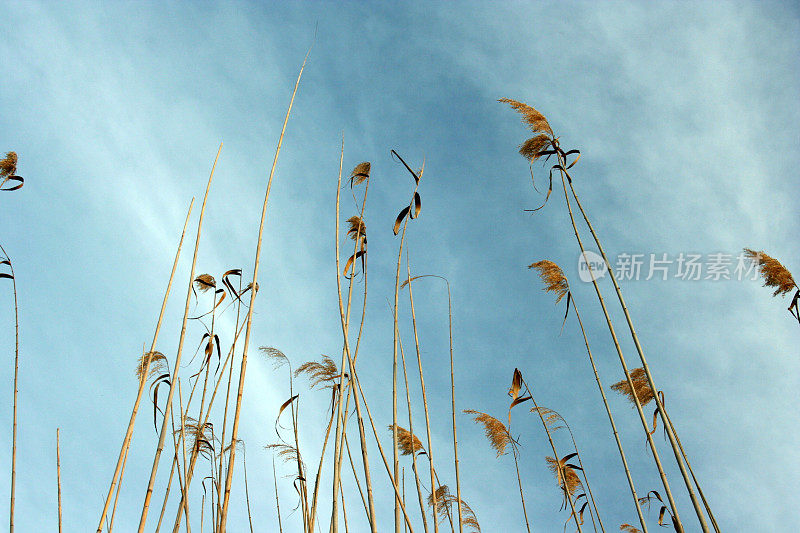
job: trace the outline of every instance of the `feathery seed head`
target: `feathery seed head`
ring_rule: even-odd
[[[370,162],[362,162],[357,165],[353,170],[350,177],[351,181],[351,185],[357,185],[363,182],[369,178],[371,166]]]
[[[398,444],[402,455],[411,455],[422,449],[422,443],[418,438],[409,431],[399,426],[389,425],[388,428],[391,432],[396,426],[398,435]]]
[[[202,274],[197,276],[194,281],[196,289],[203,292],[216,288],[216,283],[214,277],[208,274]]]
[[[654,399],[654,394],[650,386],[644,369],[642,367],[631,370],[630,377],[640,403],[642,407]],[[635,405],[635,397],[626,378],[610,386],[612,389],[624,395]]]
[[[335,385],[335,380],[340,376],[336,365],[334,361],[326,355],[322,355],[322,362],[309,361],[299,366],[294,372],[294,376],[297,377],[301,374],[306,374],[309,378],[310,382],[310,388],[314,389],[317,385],[324,384],[323,388],[331,388]]]
[[[147,370],[147,377],[148,379],[156,375],[162,375],[168,372],[166,357],[160,352],[154,351],[156,352],[150,352],[139,357],[136,368],[136,375],[139,380],[141,380],[146,368]]]
[[[574,495],[575,492],[582,484],[579,477],[574,470],[574,469],[567,465],[563,465],[562,468],[557,467],[559,462],[552,457],[547,456],[546,461],[549,469],[553,472],[556,477],[558,485],[563,489],[568,490],[570,495]],[[566,487],[563,479],[563,478],[566,478]]]
[[[777,260],[769,256],[762,251],[757,252],[746,247],[744,250],[746,256],[752,259],[757,265],[761,275],[764,280],[764,286],[775,287],[773,296],[784,295],[794,289],[797,289],[797,285],[789,271]]]
[[[551,261],[547,260],[543,260],[532,264],[527,268],[534,269],[538,269],[540,277],[547,287],[543,289],[547,292],[553,292],[557,295],[556,303],[559,303],[562,298],[569,292],[569,285],[567,279],[558,265]]]
[[[350,238],[355,241],[357,237],[366,240],[366,227],[364,222],[362,218],[358,216],[351,216],[347,221],[349,225],[347,233]]]
[[[18,158],[16,153],[12,151],[7,152],[5,158],[0,160],[0,177],[4,177],[14,175],[16,172]]]
[[[496,450],[498,456],[505,454],[505,449],[512,441],[511,435],[504,424],[490,415],[474,410],[469,409],[463,411],[473,416],[475,422],[484,425],[485,433],[491,444],[492,448]]]

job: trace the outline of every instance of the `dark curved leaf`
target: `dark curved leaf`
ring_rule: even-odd
[[[17,190],[23,187],[24,183],[24,178],[20,177],[21,176],[12,175],[3,180],[3,183],[10,181],[18,182],[19,184],[15,186],[6,188],[0,187],[0,191],[12,191]]]
[[[410,210],[410,206],[407,206],[399,213],[396,219],[393,230],[395,237],[399,232],[400,226],[402,222]]]

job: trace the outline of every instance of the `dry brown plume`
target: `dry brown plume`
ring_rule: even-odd
[[[371,166],[370,162],[362,162],[357,165],[353,170],[350,177],[351,185],[357,185],[363,182],[369,178]]]
[[[530,412],[540,413],[545,423],[549,430],[553,431],[566,427],[558,424],[565,424],[564,419],[555,411],[546,407],[539,406],[531,409]]]
[[[485,432],[486,436],[490,441],[492,448],[497,451],[497,457],[505,453],[505,449],[512,440],[510,433],[504,424],[495,418],[487,414],[469,409],[464,411],[464,413],[472,415],[476,423],[480,423],[484,425]]]
[[[146,368],[147,370],[147,377],[148,379],[156,375],[162,375],[168,372],[167,359],[161,352],[155,351],[154,352],[150,352],[139,357],[136,368],[136,375],[139,380],[142,380]]]
[[[17,163],[18,159],[16,152],[11,151],[7,152],[5,158],[0,160],[0,178],[16,174]]]
[[[290,363],[286,355],[278,349],[273,347],[261,346],[259,350],[267,359],[272,361],[274,370],[284,365]]]
[[[547,292],[553,292],[557,295],[556,303],[559,303],[562,298],[568,294],[569,290],[569,285],[567,279],[558,265],[551,261],[547,260],[543,260],[532,264],[528,268],[538,270],[540,277],[547,287],[543,289]]]
[[[440,485],[435,492],[428,495],[427,502],[428,506],[433,506],[435,496],[440,521],[452,515],[452,510],[453,506],[458,504],[458,498],[450,492],[448,485]],[[472,533],[481,533],[481,529],[474,512],[467,503],[461,500],[462,514],[462,525],[472,529]]]
[[[522,143],[519,148],[519,153],[532,162],[545,155],[554,153],[550,149],[554,143],[553,136],[553,132],[547,120],[542,114],[532,107],[520,102],[506,98],[502,98],[497,101],[502,103],[506,103],[522,115],[522,119],[536,135]]]
[[[761,251],[756,251],[746,248],[744,250],[746,256],[752,259],[758,266],[761,275],[764,280],[764,286],[775,287],[773,296],[784,295],[794,289],[798,288],[796,283],[791,274],[780,262]]]
[[[216,288],[216,283],[214,277],[208,274],[201,274],[195,278],[194,283],[197,290],[204,292]]]
[[[623,531],[630,533],[643,533],[639,529],[629,524],[625,523],[620,525],[620,530]]]
[[[297,449],[294,447],[287,444],[273,444],[265,446],[265,449],[272,450],[275,452],[278,457],[288,464],[297,463],[300,461]]]
[[[347,220],[349,227],[347,233],[350,238],[355,241],[357,237],[359,237],[364,240],[366,240],[366,229],[365,224],[362,218],[358,216],[352,216]]]
[[[423,448],[420,440],[409,431],[403,428],[398,425],[397,427],[398,441],[398,446],[402,453],[402,455],[410,455],[417,452]],[[394,431],[395,425],[389,425],[388,428],[390,431]]]
[[[500,98],[497,102],[505,103],[511,106],[513,109],[521,114],[523,122],[527,124],[531,129],[535,133],[539,132],[546,133],[552,136],[553,132],[546,118],[538,111],[534,108],[523,103],[507,98]]]
[[[336,365],[334,361],[326,355],[322,355],[322,362],[310,361],[304,363],[297,368],[294,372],[294,376],[297,377],[301,374],[307,375],[310,381],[310,388],[314,388],[322,383],[324,388],[329,388],[334,386],[335,380],[340,376]]]
[[[570,495],[574,495],[576,490],[582,486],[581,480],[572,467],[563,463],[560,470],[558,466],[559,461],[556,461],[553,457],[547,456],[546,461],[549,469],[553,472],[556,477],[558,485],[565,490],[565,486],[561,471],[563,470],[563,475],[566,479],[566,490],[568,490]],[[562,463],[565,461],[562,458]]]
[[[630,373],[630,377],[641,405],[645,405],[654,399],[654,394],[648,382],[644,368],[634,368]],[[635,399],[627,379],[624,379],[610,386],[612,389],[626,396],[631,402],[635,404]]]

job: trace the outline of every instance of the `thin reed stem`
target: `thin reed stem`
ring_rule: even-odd
[[[254,265],[250,303],[248,309],[246,321],[246,327],[236,404],[230,442],[235,442],[238,435],[239,424],[247,361],[252,321],[253,309],[256,294],[258,290],[257,280],[258,276],[265,218],[273,178],[287,124],[305,65],[311,50],[309,49],[304,60],[297,78],[280,134],[266,189],[262,210]],[[221,514],[219,521],[218,533],[225,533],[228,508],[234,468],[235,454],[235,446],[231,448],[228,469],[226,477],[224,497]]]
[[[183,346],[185,340],[189,309],[191,301],[192,285],[194,281],[197,258],[205,209],[211,184],[218,159],[223,146],[221,142],[207,183],[200,214],[192,262],[181,330],[175,362],[171,376],[171,380],[176,380],[179,371]],[[163,450],[170,417],[172,403],[175,389],[174,384],[170,384],[162,426],[145,497],[137,533],[143,533],[145,528],[148,513],[161,454]]]
[[[662,482],[670,507],[675,525],[679,533],[683,533],[683,528],[669,484],[654,443],[638,397],[634,394],[634,402]],[[619,359],[628,383],[632,390],[635,390],[626,361],[623,354],[612,323],[594,273],[591,264],[587,262],[592,283],[600,304]],[[565,178],[562,172],[561,179],[568,211],[575,236],[582,254],[585,255],[585,249],[574,219],[567,191]]]
[[[10,533],[14,532],[15,494],[16,466],[17,417],[18,378],[19,360],[19,334],[18,301],[16,283],[16,277],[11,260],[4,248],[0,244],[0,249],[5,257],[5,263],[9,266],[14,298],[15,328],[15,358],[14,371],[13,394],[12,447],[11,483],[10,496],[10,512],[9,517],[10,529]]]
[[[97,533],[101,533],[112,495],[118,481],[121,485],[122,468],[132,437],[136,417],[149,373],[149,367],[152,358],[147,356],[142,373],[136,399],[134,404],[126,433],[124,437],[116,467],[99,522]],[[171,290],[172,284],[179,259],[184,238],[193,206],[194,198],[192,198],[187,213],[167,286],[155,330],[149,354],[152,354],[155,350],[166,306]]]
[[[432,511],[435,533],[439,533],[438,522],[438,504],[436,496],[436,486],[433,459],[432,443],[430,421],[424,377],[421,359],[420,345],[418,335],[410,269],[410,262],[407,251],[406,265],[407,264],[408,287],[412,320],[412,326],[414,337],[417,360],[425,417],[427,442],[428,446],[427,452],[428,456],[432,493],[434,496],[432,499]]]
[[[571,303],[580,327],[581,332],[599,391],[601,395],[603,402],[621,459],[640,523],[643,533],[647,533],[647,526],[642,511],[628,464],[615,422],[608,403],[604,390],[588,341],[584,327],[578,309],[576,305],[574,296],[571,296]]]
[[[62,533],[62,502],[61,479],[61,472],[60,449],[60,428],[57,428],[56,450],[57,468],[57,483],[58,505],[58,532]]]
[[[575,509],[570,490],[568,486],[566,470],[562,465],[549,428],[537,403],[526,381],[522,379],[524,385],[538,415],[541,421],[552,450],[554,455],[556,468],[558,469],[560,480],[562,480],[565,497],[569,503],[572,515],[575,521],[579,533],[582,532],[581,524],[578,518],[578,515]]]
[[[568,181],[570,190],[605,263],[624,315],[650,387],[654,394],[654,398],[658,410],[662,415],[662,420],[680,471],[702,529],[704,533],[708,533],[709,529],[698,500],[692,488],[692,484],[687,473],[676,438],[676,434],[665,413],[664,406],[657,393],[658,389],[655,384],[639,340],[633,325],[632,320],[615,275],[598,237],[581,204],[574,189],[571,177]],[[563,155],[559,151],[558,155],[562,168],[566,166]],[[563,183],[566,171],[561,170]],[[566,197],[566,184],[565,191]]]
[[[418,497],[422,521],[425,533],[428,533],[428,526],[424,501],[418,473],[417,462],[417,453],[415,449],[414,442],[415,436],[413,426],[413,421],[407,372],[404,350],[401,337],[398,336],[406,395],[408,413],[409,431],[411,438],[412,471],[414,475],[414,479]],[[437,517],[434,515],[433,519],[437,522]]]

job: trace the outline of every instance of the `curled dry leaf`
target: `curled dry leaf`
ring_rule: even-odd
[[[399,233],[400,227],[404,219],[408,214],[410,210],[409,205],[401,210],[396,219],[393,229],[394,235],[396,235]]]

